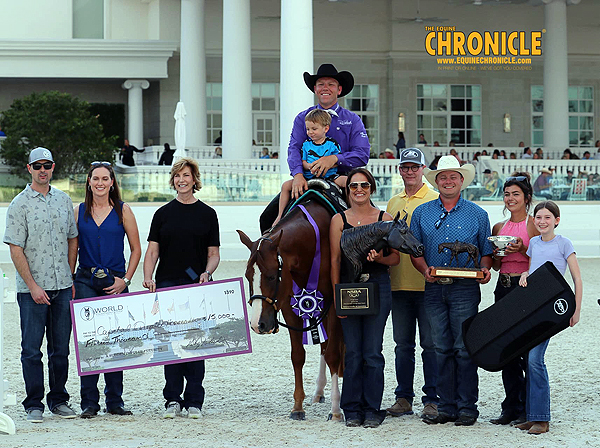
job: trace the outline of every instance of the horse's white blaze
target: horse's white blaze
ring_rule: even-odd
[[[331,413],[334,414],[338,414],[342,412],[340,406],[340,401],[341,397],[339,387],[339,377],[337,373],[334,373],[331,378],[331,404],[332,402]]]
[[[252,306],[251,304],[252,309],[251,328],[257,333],[259,333],[258,324],[259,319],[262,311],[262,300],[257,299],[252,301]]]

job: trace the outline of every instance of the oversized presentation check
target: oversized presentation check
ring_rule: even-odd
[[[70,301],[78,371],[80,376],[114,371],[190,361],[252,352],[242,278],[225,280],[161,289],[155,292],[142,292]]]

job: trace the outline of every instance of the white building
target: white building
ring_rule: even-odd
[[[352,93],[340,103],[361,115],[376,153],[395,144],[401,112],[404,116],[406,143],[415,144],[421,132],[430,144],[437,140],[443,146],[453,139],[458,145],[515,147],[522,140],[526,145],[566,147],[592,146],[600,137],[598,125],[600,77],[600,2],[591,0],[338,0],[19,0],[0,0],[0,111],[8,108],[13,100],[35,91],[56,90],[72,93],[92,103],[121,104],[126,118],[125,136],[136,146],[173,142],[174,112],[180,98],[186,103],[189,147],[211,144],[224,127],[224,158],[249,158],[252,138],[261,146],[286,146],[291,124],[290,111],[299,111],[313,100],[302,81],[302,71],[315,72],[320,63],[331,62],[339,69],[352,71],[356,84]],[[445,64],[425,52],[427,27],[454,27],[454,32],[524,32],[523,47],[531,48],[531,32],[542,31],[541,56],[531,56],[531,64]]]

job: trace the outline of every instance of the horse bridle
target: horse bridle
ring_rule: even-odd
[[[279,286],[282,278],[283,260],[280,254],[279,248],[277,248],[278,269],[277,274],[274,294],[272,298],[259,294],[253,294],[253,285],[250,283],[251,295],[248,301],[248,305],[252,306],[253,301],[257,299],[265,301],[273,306],[276,315],[279,311],[277,306]],[[326,316],[331,306],[331,301],[325,308],[316,322],[305,328],[301,328],[290,326],[280,321],[276,317],[276,326],[273,333],[277,333],[279,330],[278,326],[280,325],[285,328],[296,331],[305,332],[311,331],[319,326]],[[260,242],[265,241],[273,242],[269,237],[261,237],[258,239],[259,243],[257,248],[257,252],[260,246]]]

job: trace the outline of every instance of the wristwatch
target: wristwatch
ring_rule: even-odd
[[[203,272],[207,274],[208,274],[208,281],[212,281],[213,280],[212,275],[210,272],[211,271],[209,271],[207,270]]]
[[[125,277],[122,278],[126,285],[126,287],[129,287],[131,284],[131,280]]]

